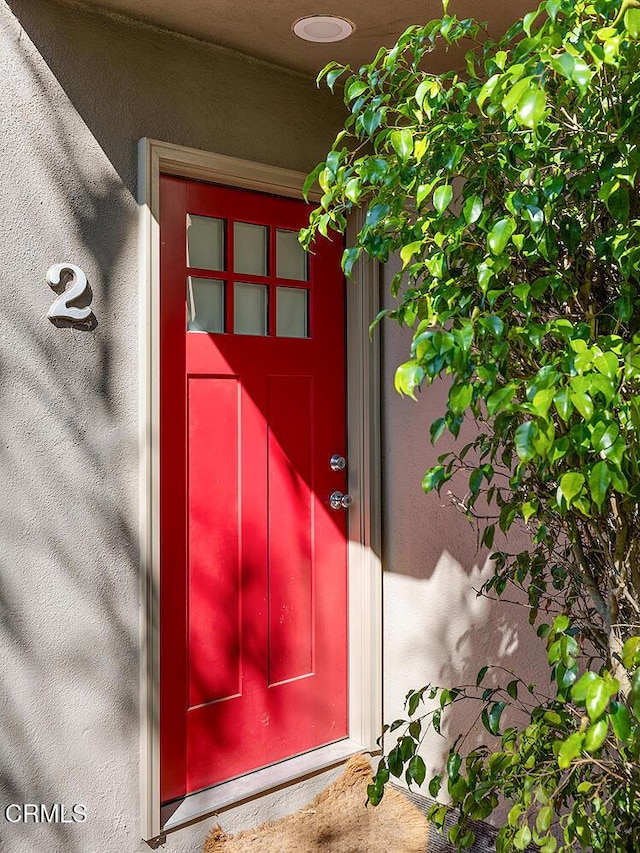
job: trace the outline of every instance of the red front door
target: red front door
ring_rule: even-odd
[[[344,302],[339,240],[324,241],[307,260],[296,244],[296,232],[307,223],[308,207],[299,201],[164,176],[161,180],[161,515],[161,795],[165,802],[347,736],[347,595],[345,511],[330,509],[328,499],[333,490],[346,491],[345,472],[330,469],[331,455],[345,455]]]

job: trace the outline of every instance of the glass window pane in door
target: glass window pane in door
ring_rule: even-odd
[[[282,287],[276,287],[276,336],[303,338],[308,337],[308,291],[303,289]]]
[[[276,277],[304,281],[308,280],[307,255],[298,241],[298,232],[280,229],[276,230]]]
[[[268,227],[240,222],[234,222],[234,272],[263,276],[267,276],[268,234]]]
[[[225,270],[225,220],[217,218],[187,214],[187,265],[192,268],[218,270]]]
[[[224,332],[224,285],[223,281],[192,277],[188,277],[187,284],[187,329],[191,331],[214,332]]]
[[[235,282],[234,287],[234,332],[238,334],[259,335],[267,335],[268,329],[268,294],[266,285]]]

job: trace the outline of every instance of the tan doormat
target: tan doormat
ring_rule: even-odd
[[[315,798],[312,803],[287,817],[229,837],[218,827],[214,828],[205,842],[203,853],[420,853],[427,850],[428,822],[419,809],[398,791],[387,787],[381,803],[376,807],[365,805],[367,799],[366,790],[372,774],[370,763],[363,755],[357,755],[349,760],[342,775]]]

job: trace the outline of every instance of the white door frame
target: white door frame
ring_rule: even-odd
[[[338,763],[355,752],[376,750],[382,724],[382,581],[380,555],[380,440],[379,351],[377,339],[369,341],[368,326],[378,310],[378,267],[360,260],[354,269],[354,280],[347,283],[347,407],[348,489],[354,500],[349,512],[348,534],[349,610],[349,732],[346,740],[304,754],[188,797],[161,810],[160,793],[159,696],[160,600],[159,444],[160,342],[159,301],[160,286],[159,183],[160,172],[301,199],[305,174],[143,138],[139,145],[140,281],[139,363],[140,457],[141,650],[141,734],[141,833],[149,841],[188,822],[302,776]]]

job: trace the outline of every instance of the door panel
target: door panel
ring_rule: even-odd
[[[190,707],[240,694],[240,534],[239,515],[240,483],[238,478],[240,409],[239,383],[237,378],[192,376],[188,380],[188,535],[189,643],[188,647]],[[210,643],[211,625],[215,625],[216,643]],[[216,417],[221,410],[225,412],[225,418]]]
[[[313,437],[310,430],[300,430],[300,423],[312,424],[312,378],[280,376],[268,379],[268,485],[269,647],[269,686],[308,674],[313,670],[313,569],[312,492],[309,485],[313,479],[311,448]],[[295,529],[291,528],[290,518],[296,518]],[[293,407],[296,413],[295,419],[289,415]]]
[[[329,470],[331,454],[345,454],[344,301],[340,243],[323,241],[307,262],[297,257],[294,235],[306,222],[309,207],[298,201],[161,176],[161,799],[168,801],[347,736],[347,584],[345,512],[330,510],[327,496],[336,489],[346,490],[346,473]],[[187,242],[191,260],[207,266],[188,267]]]

